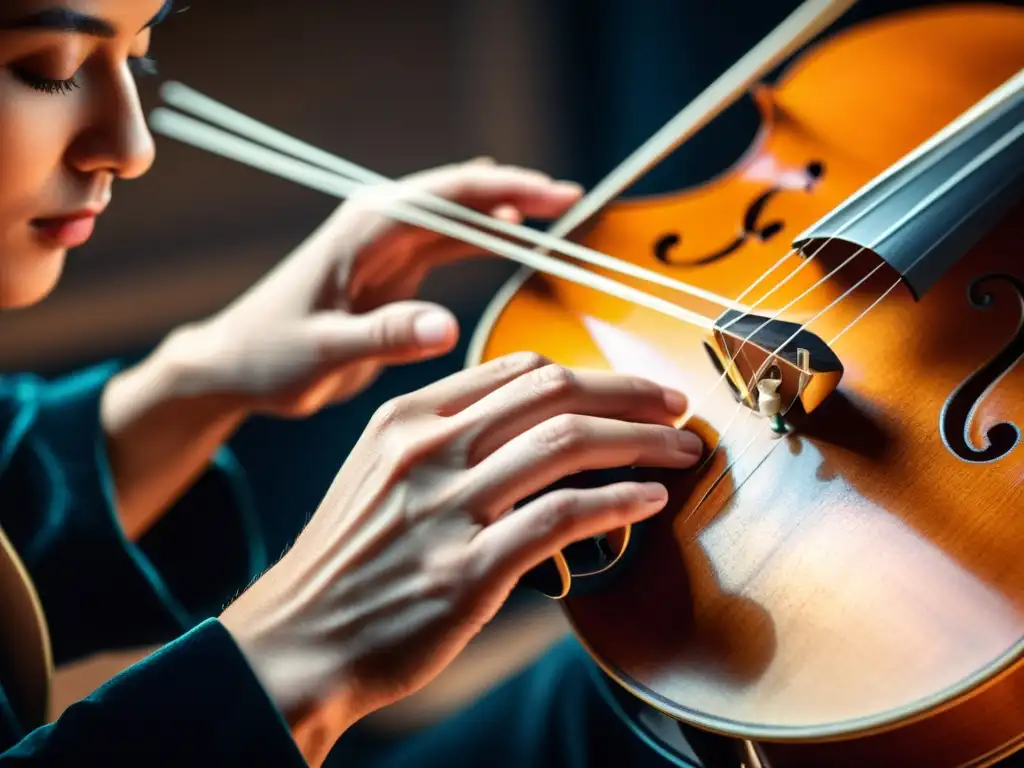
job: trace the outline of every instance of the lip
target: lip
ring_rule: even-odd
[[[56,216],[35,219],[30,222],[32,227],[38,236],[48,245],[65,248],[74,248],[82,245],[90,239],[95,229],[96,220],[106,206],[100,205],[85,208],[69,213]]]

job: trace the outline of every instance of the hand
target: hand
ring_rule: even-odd
[[[189,368],[195,394],[239,395],[250,410],[288,416],[308,415],[328,404],[352,397],[373,381],[384,365],[415,362],[445,354],[453,348],[459,335],[455,319],[443,307],[412,300],[425,276],[436,266],[474,254],[478,249],[425,230],[398,223],[378,213],[357,196],[340,207],[289,259],[222,313],[177,335],[175,359],[196,361]],[[403,180],[413,189],[441,196],[508,221],[561,216],[579,197],[581,190],[576,184],[557,183],[541,173],[480,160],[419,173]]]
[[[625,466],[690,467],[700,458],[700,439],[671,425],[687,407],[684,396],[642,379],[606,372],[571,372],[528,354],[510,356],[457,374],[382,406],[348,458],[319,508],[289,553],[222,614],[221,620],[237,640],[266,689],[290,719],[325,700],[343,701],[349,725],[372,711],[418,690],[436,676],[495,614],[522,574],[571,543],[648,517],[664,507],[668,491],[659,484],[622,483],[588,490],[561,490],[544,493],[513,512],[515,504],[577,471]]]

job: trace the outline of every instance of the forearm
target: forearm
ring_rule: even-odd
[[[140,364],[113,377],[104,390],[101,405],[101,416],[116,493],[118,514],[126,535],[133,540],[140,538],[196,479],[204,471],[216,449],[227,440],[247,414],[240,398],[217,392],[205,375],[202,351],[197,349],[187,331],[172,336]]]

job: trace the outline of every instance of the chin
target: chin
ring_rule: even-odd
[[[62,275],[66,256],[66,250],[52,251],[43,257],[36,253],[26,260],[8,258],[0,254],[0,309],[9,310],[28,308],[45,300],[56,288]]]

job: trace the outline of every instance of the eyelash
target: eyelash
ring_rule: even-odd
[[[35,90],[48,94],[67,94],[79,87],[75,77],[64,80],[54,80],[40,77],[26,71],[19,70],[15,73],[24,83]],[[156,62],[147,56],[129,58],[129,66],[136,77],[153,76],[157,74]]]

